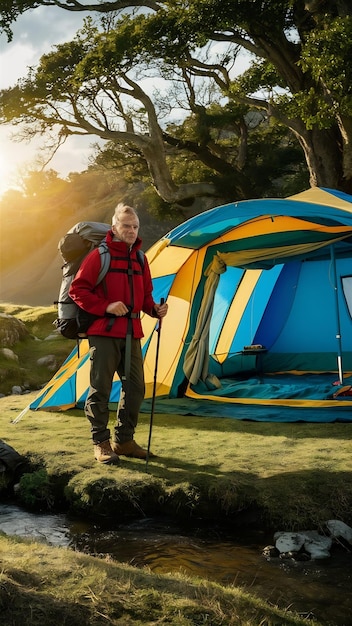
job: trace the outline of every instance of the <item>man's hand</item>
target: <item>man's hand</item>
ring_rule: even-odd
[[[122,316],[126,315],[129,311],[128,307],[121,301],[115,301],[117,302],[110,303],[106,309],[106,313],[112,314],[116,316]]]
[[[168,309],[168,304],[166,303],[162,303],[164,304],[156,304],[154,305],[154,309],[158,318],[162,318],[167,315]]]

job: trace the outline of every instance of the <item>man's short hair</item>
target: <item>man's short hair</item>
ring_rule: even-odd
[[[116,207],[112,218],[112,225],[114,225],[119,221],[120,221],[123,215],[132,215],[138,218],[139,219],[137,211],[132,207],[123,203],[119,203]]]

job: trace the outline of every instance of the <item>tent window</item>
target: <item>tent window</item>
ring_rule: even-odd
[[[352,276],[344,276],[346,277],[341,277],[342,283],[342,287],[347,306],[349,313],[349,314],[352,319]]]

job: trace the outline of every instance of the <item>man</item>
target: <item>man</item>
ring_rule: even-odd
[[[101,263],[99,250],[95,249],[85,258],[72,283],[69,293],[70,297],[84,310],[98,316],[87,332],[89,342],[91,363],[90,376],[90,386],[85,406],[85,414],[90,422],[95,458],[98,462],[117,465],[121,455],[145,459],[148,452],[135,442],[134,435],[141,403],[145,392],[143,362],[140,341],[143,335],[140,317],[141,310],[153,317],[163,318],[166,314],[168,307],[166,303],[158,304],[154,302],[152,294],[152,284],[149,266],[146,257],[141,261],[139,252],[142,242],[138,236],[139,228],[139,219],[135,209],[121,203],[116,206],[112,221],[112,228],[108,233],[106,239],[111,257],[110,266],[105,278],[100,284],[96,285]],[[123,383],[113,441],[110,441],[109,418],[109,400],[115,370]]]

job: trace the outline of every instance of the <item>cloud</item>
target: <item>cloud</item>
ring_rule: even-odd
[[[13,27],[13,41],[8,43],[5,34],[0,35],[0,62],[2,70],[0,77],[0,88],[6,88],[11,86],[21,77],[26,75],[28,67],[36,65],[43,54],[49,52],[54,45],[70,40],[83,24],[84,14],[75,12],[70,12],[54,7],[41,7],[32,11],[28,11],[18,18]]]

